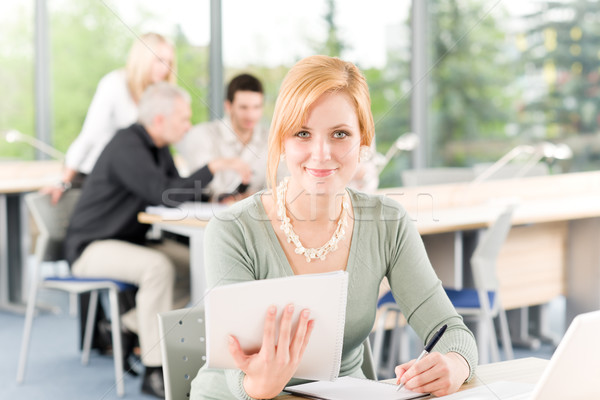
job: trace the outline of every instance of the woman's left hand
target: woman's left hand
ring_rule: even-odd
[[[468,377],[470,372],[468,364],[464,358],[457,353],[451,352],[444,355],[438,352],[433,352],[422,358],[417,364],[414,359],[396,367],[395,371],[397,378],[397,383],[404,383],[406,388],[419,393],[430,393],[438,397],[447,395],[456,392]]]

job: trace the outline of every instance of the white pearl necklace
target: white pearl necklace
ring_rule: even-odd
[[[342,210],[337,223],[337,227],[331,238],[322,246],[318,248],[305,248],[300,241],[298,236],[294,231],[289,218],[286,213],[285,201],[289,177],[286,177],[277,188],[277,215],[281,220],[280,229],[285,233],[288,243],[294,242],[295,248],[295,254],[303,254],[306,258],[306,262],[310,263],[312,259],[316,259],[325,260],[327,254],[334,251],[338,248],[338,243],[345,237],[345,227],[347,227],[347,219],[349,204],[345,201],[342,202]]]

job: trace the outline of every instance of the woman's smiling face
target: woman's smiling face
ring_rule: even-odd
[[[349,96],[343,92],[336,92],[323,94],[310,108],[304,125],[299,129],[286,135],[284,142],[284,149],[287,165],[291,175],[290,184],[311,194],[334,194],[342,192],[354,175],[358,165],[361,136],[358,118],[353,104]]]

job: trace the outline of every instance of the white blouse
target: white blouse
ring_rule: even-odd
[[[100,81],[87,113],[81,132],[69,148],[66,155],[65,163],[67,167],[87,174],[91,172],[98,158],[106,145],[113,137],[117,130],[127,127],[137,121],[138,113],[138,107],[131,96],[126,83],[125,71],[122,69],[111,72],[104,76]]]

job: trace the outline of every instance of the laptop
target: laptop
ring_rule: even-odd
[[[600,311],[579,314],[572,322],[551,359],[542,376],[532,391],[507,398],[507,400],[556,400],[560,399],[577,400],[585,400],[600,399],[600,385],[598,381],[600,377]]]
[[[519,382],[500,381],[459,392],[443,397],[444,400],[587,400],[595,400],[600,399],[600,385],[598,381],[600,374],[600,311],[579,314],[572,322],[536,385]]]

